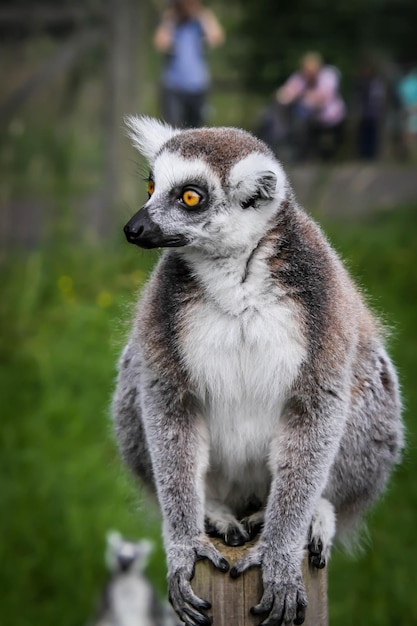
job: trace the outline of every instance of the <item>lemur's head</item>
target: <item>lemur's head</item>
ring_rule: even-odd
[[[153,547],[151,542],[145,539],[139,542],[130,541],[126,539],[117,531],[110,531],[107,535],[106,549],[105,558],[108,569],[112,574],[129,573],[139,573],[143,572],[146,566]]]
[[[233,128],[208,128],[184,130],[176,130],[158,121],[145,117],[131,117],[127,121],[133,143],[149,161],[148,200],[124,227],[128,241],[144,248],[189,246],[217,254],[226,254],[252,247],[266,230],[271,219],[277,212],[286,194],[287,181],[282,168],[266,145],[245,131]]]

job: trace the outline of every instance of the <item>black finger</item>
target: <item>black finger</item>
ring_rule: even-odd
[[[225,572],[229,571],[230,565],[228,561],[224,558],[223,557],[216,563],[214,563],[217,568],[218,569],[223,572]]]
[[[250,613],[255,616],[269,612],[267,611],[269,610],[260,604],[253,606],[250,609]]]
[[[310,554],[309,561],[311,566],[317,569],[323,569],[326,565],[326,561],[324,557],[320,554],[313,554],[315,555]]]
[[[199,626],[199,625],[196,620],[191,617],[188,617],[185,611],[180,611],[177,613],[180,620],[181,624],[185,624],[187,626]]]
[[[266,589],[259,603],[250,609],[251,614],[256,615],[270,612],[274,601],[274,597],[273,592]]]
[[[285,605],[285,600],[282,607],[276,600],[269,615],[259,626],[280,626],[284,623]]]
[[[261,561],[259,556],[256,552],[252,551],[248,551],[248,553],[237,562],[232,568],[229,575],[233,578],[236,578],[242,573],[251,567],[260,565]]]
[[[197,624],[200,626],[210,626],[212,622],[211,618],[207,615],[200,613],[196,611],[192,608],[186,607],[184,607],[183,612]]]
[[[320,539],[318,540],[314,539],[308,544],[308,548],[311,555],[320,555],[323,549],[323,544],[321,540]]]
[[[186,581],[182,581],[179,586],[179,591],[181,598],[182,603],[186,602],[198,611],[201,610],[206,610],[211,608],[211,604],[207,601],[198,597],[193,591],[190,584]]]
[[[208,545],[204,545],[200,546],[196,552],[198,558],[206,558],[210,560],[216,568],[223,572],[227,572],[230,566],[228,561],[208,542]]]
[[[241,521],[241,522],[249,536],[250,540],[254,538],[259,534],[263,527],[263,523],[262,522],[254,524],[250,522],[247,518],[246,518]]]
[[[294,621],[294,625],[298,626],[304,623],[305,619],[306,611],[306,600],[304,599],[300,599],[299,593],[298,595],[296,613],[296,617]]]

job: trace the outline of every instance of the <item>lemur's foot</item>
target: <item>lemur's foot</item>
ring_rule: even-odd
[[[311,566],[318,569],[324,568],[329,559],[332,542],[335,532],[335,515],[333,506],[328,500],[321,498],[312,519],[309,531],[308,543],[309,561]]]
[[[260,510],[242,519],[241,523],[247,532],[250,539],[252,539],[259,534],[263,527],[264,523],[264,510]]]
[[[210,536],[221,538],[228,546],[241,546],[249,540],[249,534],[242,523],[240,523],[231,515],[222,515],[217,518],[210,516],[205,518],[205,531]]]

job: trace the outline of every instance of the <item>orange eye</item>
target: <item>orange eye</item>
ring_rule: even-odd
[[[184,192],[182,196],[182,200],[186,206],[191,207],[193,207],[197,205],[201,202],[201,196],[195,191],[189,189]]]
[[[148,180],[147,189],[149,196],[151,196],[154,192],[155,188],[155,184],[153,180]]]

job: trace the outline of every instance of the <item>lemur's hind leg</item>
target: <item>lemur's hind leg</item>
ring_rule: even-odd
[[[205,528],[208,535],[222,538],[227,545],[234,546],[238,546],[242,545],[250,539],[249,534],[242,523],[237,520],[228,506],[215,500],[209,500],[206,502],[205,521]]]
[[[261,509],[246,517],[241,520],[241,523],[244,527],[248,534],[250,539],[252,539],[259,534],[263,527],[264,523],[264,511],[265,510]]]
[[[309,561],[312,566],[318,569],[324,568],[329,558],[332,544],[336,529],[336,519],[333,505],[326,498],[321,498],[313,515],[309,530],[308,543]]]

